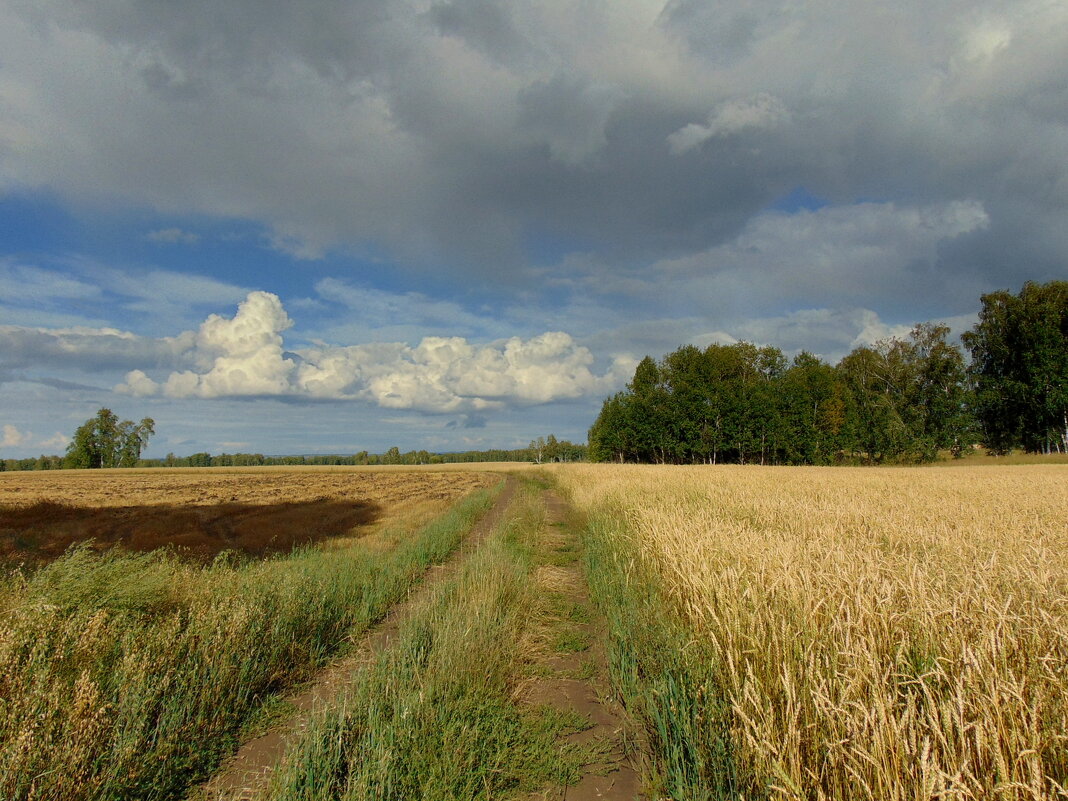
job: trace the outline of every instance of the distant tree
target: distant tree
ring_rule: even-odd
[[[664,382],[670,393],[668,420],[673,444],[672,455],[675,461],[704,461],[708,452],[706,435],[711,423],[710,414],[712,407],[710,400],[715,391],[706,354],[693,345],[686,345],[666,356],[661,367]]]
[[[909,427],[902,417],[902,408],[904,404],[905,378],[900,366],[900,360],[892,344],[886,342],[880,347],[858,347],[840,361],[836,368],[849,392],[855,417],[854,423],[855,437],[851,447],[860,452],[868,462],[898,461],[908,450],[911,440]]]
[[[670,417],[669,392],[661,370],[655,360],[646,355],[637,366],[633,379],[628,385],[627,416],[635,457],[640,461],[663,463],[668,461],[669,454],[674,452],[669,423]]]
[[[550,462],[554,462],[558,460],[560,455],[560,444],[555,435],[550,433],[545,440],[544,458]]]
[[[780,349],[743,342],[711,345],[703,351],[687,344],[657,362],[647,356],[638,365],[626,390],[606,399],[589,433],[589,456],[594,461],[783,463],[826,464],[861,454],[868,462],[933,460],[940,448],[960,449],[967,440],[968,422],[964,365],[960,349],[947,342],[948,327],[925,325],[916,327],[908,339],[889,339],[870,347],[857,348],[834,367],[803,351],[789,364]]]
[[[144,418],[136,424],[129,420],[121,422],[117,428],[118,433],[115,445],[117,450],[117,466],[124,467],[135,467],[151,436],[155,433],[154,420],[150,418]]]
[[[793,362],[783,375],[779,389],[782,436],[782,454],[785,462],[797,464],[826,464],[832,462],[845,447],[846,435],[846,413],[845,390],[833,367],[804,350],[794,358]]]
[[[136,464],[150,437],[155,433],[153,419],[145,417],[138,424],[128,420],[121,421],[110,409],[101,408],[95,417],[88,420],[76,430],[67,451],[63,466],[73,468],[93,468],[130,467]]]

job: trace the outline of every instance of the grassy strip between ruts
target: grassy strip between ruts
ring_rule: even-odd
[[[591,749],[566,743],[561,736],[589,725],[572,714],[516,703],[524,680],[554,621],[549,599],[536,582],[536,567],[548,558],[539,542],[546,523],[537,487],[527,483],[504,524],[463,567],[457,576],[439,587],[402,627],[397,644],[354,676],[350,691],[336,707],[318,716],[273,777],[269,798],[275,801],[296,801],[422,799],[485,799],[574,782]]]
[[[736,798],[739,784],[730,738],[730,702],[708,690],[714,686],[710,655],[692,649],[692,635],[670,611],[670,601],[661,591],[657,575],[624,545],[628,540],[624,520],[603,515],[588,520],[585,547],[586,571],[592,597],[608,620],[609,634],[607,653],[611,677],[629,713],[644,724],[653,760],[646,767],[654,773],[645,782],[669,798],[699,801]]]
[[[398,545],[386,552],[365,549],[358,544],[339,550],[304,549],[281,558],[239,565],[220,558],[207,569],[181,563],[165,553],[126,555],[75,550],[29,577],[10,576],[0,587],[0,797],[13,800],[167,799],[179,797],[193,783],[203,779],[234,746],[241,729],[273,694],[307,676],[350,637],[380,618],[431,565],[444,559],[491,503],[494,492],[478,491],[414,534],[398,533]]]

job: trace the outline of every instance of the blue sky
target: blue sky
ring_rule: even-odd
[[[548,433],[581,441],[603,398],[623,385],[643,354],[661,355],[683,344],[752,340],[836,360],[854,347],[908,331],[917,322],[943,319],[960,331],[972,325],[982,292],[1068,277],[1068,8],[1039,0],[876,4],[693,0],[507,4],[488,0],[316,0],[297,6],[277,0],[196,0],[183,4],[7,0],[0,4],[0,457],[63,451],[65,437],[101,406],[159,423],[148,455],[245,450],[274,453],[510,447]]]

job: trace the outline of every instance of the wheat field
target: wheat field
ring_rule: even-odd
[[[645,629],[621,620],[615,637],[647,664],[632,673],[669,676],[645,685],[644,716],[662,753],[664,787],[673,797],[819,799],[1051,799],[1068,797],[1068,473],[1064,466],[969,467],[954,470],[908,469],[681,467],[590,465],[555,469],[556,477],[602,538],[624,597],[655,598],[663,616],[681,627],[675,662],[660,654],[641,657],[641,641],[657,625],[655,608]]]

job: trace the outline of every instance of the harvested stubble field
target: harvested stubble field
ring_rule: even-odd
[[[631,710],[645,722],[655,754],[652,780],[662,794],[679,799],[1068,799],[1068,467],[1048,466],[883,469],[593,466],[556,468],[556,477],[588,519],[588,576],[612,623],[614,677]]]
[[[74,543],[89,541],[98,549],[119,545],[128,550],[146,552],[171,544],[184,556],[207,560],[225,549],[258,556],[337,537],[364,536],[400,520],[423,521],[440,512],[470,491],[489,484],[485,476],[473,472],[385,471],[293,468],[257,468],[233,470],[214,468],[209,470],[151,471],[65,471],[0,474],[0,561],[37,563],[58,557]]]

